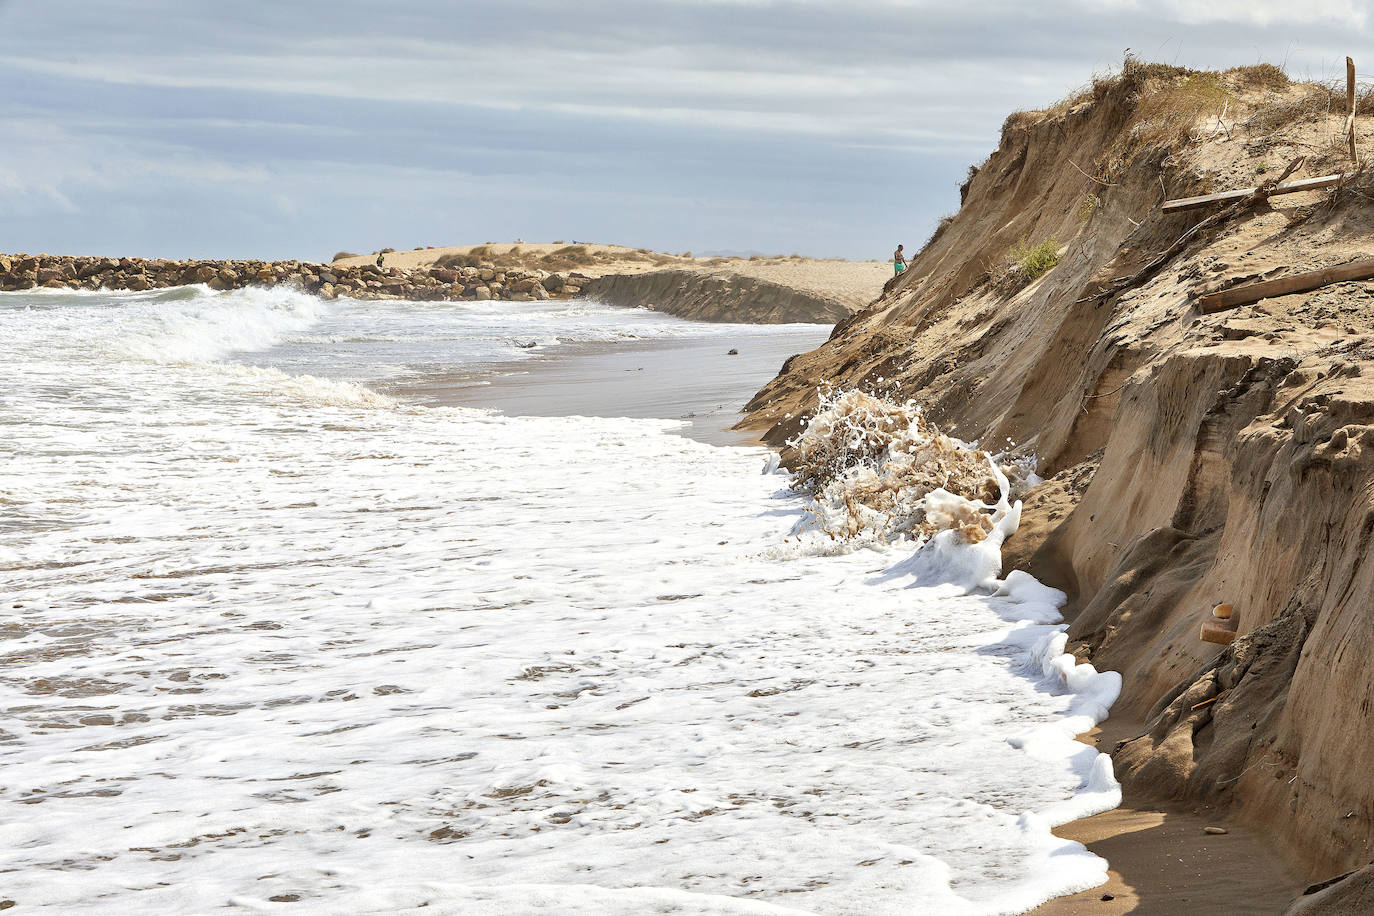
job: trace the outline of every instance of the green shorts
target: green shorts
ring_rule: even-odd
[[[898,261],[893,261],[894,270],[894,274],[899,274],[904,271],[906,266],[904,262]]]

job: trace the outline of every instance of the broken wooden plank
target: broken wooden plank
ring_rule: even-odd
[[[1162,207],[1162,212],[1176,212],[1201,208],[1212,204],[1238,200],[1257,192],[1260,188],[1252,187],[1213,194],[1165,201]],[[1329,175],[1279,184],[1269,192],[1270,196],[1326,188],[1337,184],[1344,178],[1342,174]]]
[[[1365,258],[1344,264],[1313,271],[1309,271],[1229,289],[1201,297],[1197,305],[1198,311],[1204,315],[1256,302],[1262,299],[1308,291],[1335,283],[1374,278],[1374,258]]]

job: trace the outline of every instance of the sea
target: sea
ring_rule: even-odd
[[[770,451],[729,426],[787,356],[823,343],[828,326],[707,324],[589,301],[455,303],[324,301],[290,290],[181,288],[140,293],[0,293],[0,905],[57,913],[1011,914],[1105,881],[1107,862],[1050,828],[1120,803],[1108,758],[1073,738],[1106,716],[1120,681],[1064,655],[1063,595],[1018,572],[1002,576],[995,538],[964,550],[903,542],[844,547],[808,527],[808,503]],[[999,531],[1015,530],[1016,509],[1004,506]]]

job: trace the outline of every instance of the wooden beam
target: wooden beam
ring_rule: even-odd
[[[1374,258],[1365,258],[1344,264],[1300,273],[1225,290],[1201,297],[1196,305],[1201,314],[1208,314],[1274,297],[1312,290],[1335,283],[1374,278]]]
[[[1256,192],[1259,188],[1254,187],[1213,194],[1165,201],[1162,207],[1162,212],[1176,212],[1201,208],[1216,203],[1238,200]],[[1329,187],[1339,183],[1344,177],[1341,173],[1279,184],[1271,191],[1270,195],[1288,194]]]
[[[1348,115],[1346,125],[1346,133],[1350,157],[1353,164],[1358,165],[1358,159],[1355,142],[1356,90],[1356,74],[1355,65],[1352,58],[1347,56],[1346,60],[1347,80],[1347,105]]]

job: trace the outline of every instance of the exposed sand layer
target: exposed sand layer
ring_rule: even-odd
[[[495,267],[571,272],[587,277],[632,276],[661,272],[663,276],[646,282],[644,287],[622,281],[622,296],[632,299],[627,290],[674,287],[684,282],[683,272],[709,275],[716,289],[734,290],[725,299],[749,300],[751,290],[762,291],[762,304],[708,309],[704,303],[673,313],[705,320],[753,321],[744,312],[763,313],[779,309],[800,315],[797,306],[777,306],[780,288],[795,291],[794,299],[814,301],[803,316],[777,320],[832,321],[871,302],[893,273],[887,261],[854,261],[793,256],[741,258],[693,258],[619,246],[582,243],[517,243],[435,248],[385,253],[385,265],[400,268],[489,264]],[[355,266],[374,263],[376,252],[339,259],[336,264]],[[659,306],[647,292],[641,301],[622,304]]]
[[[1341,142],[1343,91],[1288,83],[1272,67],[1200,74],[1132,63],[1124,74],[1047,111],[1009,117],[999,148],[971,174],[960,211],[870,307],[840,324],[825,346],[795,359],[752,401],[749,421],[779,445],[796,432],[823,380],[918,399],[941,426],[986,443],[1012,441],[1039,458],[1046,483],[1029,494],[1021,531],[1006,544],[1007,568],[1025,568],[1071,594],[1072,637],[1080,658],[1124,674],[1124,689],[1114,715],[1145,721],[1144,732],[1114,751],[1116,770],[1132,797],[1207,809],[1273,843],[1305,885],[1360,868],[1374,858],[1374,785],[1366,763],[1374,752],[1374,282],[1348,282],[1204,316],[1196,297],[1223,288],[1374,255],[1374,173],[1364,172],[1335,188],[1274,198],[1228,214],[1175,244],[1213,210],[1162,214],[1163,199],[1257,185],[1305,154],[1295,179],[1348,170]],[[1022,239],[1060,249],[1059,264],[1035,280],[1007,268],[1007,253]],[[1226,647],[1199,640],[1199,627],[1220,601],[1237,608],[1238,639]],[[1363,894],[1357,875],[1330,891],[1333,898]],[[1171,911],[1144,901],[1138,912]]]
[[[833,323],[850,315],[852,310],[839,300],[781,283],[724,271],[668,269],[634,274],[610,274],[587,281],[582,293],[613,305],[647,308],[694,320],[774,324],[793,323]]]

